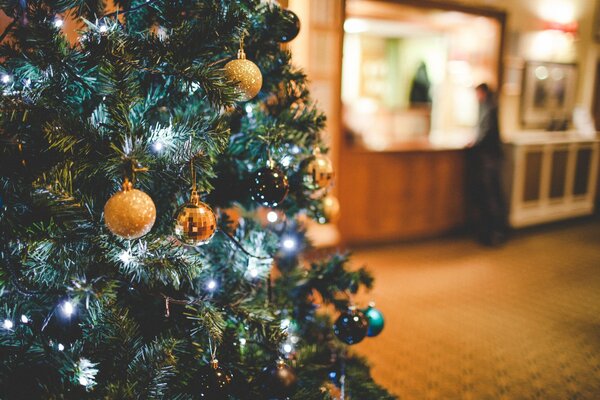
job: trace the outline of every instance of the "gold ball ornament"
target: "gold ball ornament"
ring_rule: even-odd
[[[112,233],[126,239],[136,239],[141,237],[148,233],[152,228],[156,219],[156,208],[151,197],[142,191],[137,189],[133,189],[132,183],[127,179],[125,179],[122,190],[113,195],[106,203],[104,209],[104,220],[107,227]]]
[[[184,244],[192,246],[198,246],[207,243],[212,238],[216,231],[217,225],[216,216],[212,209],[206,204],[201,201],[197,192],[193,191],[189,202],[182,206],[178,212],[176,219],[174,232],[176,237]]]
[[[238,50],[238,58],[227,63],[224,68],[225,74],[230,81],[234,82],[239,101],[247,101],[255,97],[260,91],[263,81],[261,72],[257,65],[251,61],[247,60],[243,50]]]
[[[330,186],[334,178],[334,170],[332,161],[325,155],[321,154],[318,148],[313,153],[313,155],[309,158],[304,171],[304,182],[307,187],[312,190],[317,190],[326,188]]]
[[[340,216],[340,205],[338,199],[334,196],[330,194],[322,199],[323,214],[328,222],[334,223],[338,221]]]

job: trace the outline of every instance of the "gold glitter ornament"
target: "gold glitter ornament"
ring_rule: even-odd
[[[136,239],[141,237],[148,233],[152,228],[156,219],[156,208],[151,197],[142,191],[137,189],[133,189],[132,183],[126,178],[123,184],[122,190],[113,195],[106,203],[104,209],[104,221],[107,228],[114,234],[126,239]]]
[[[319,148],[315,148],[311,157],[307,161],[304,172],[304,182],[307,187],[312,190],[317,190],[329,187],[333,180],[334,174],[333,164],[329,158],[321,153]]]
[[[338,199],[334,196],[330,194],[323,198],[322,203],[323,210],[323,214],[325,217],[327,222],[334,223],[338,221],[340,216],[340,205]]]
[[[262,85],[262,75],[260,70],[255,63],[246,59],[246,56],[244,50],[240,49],[237,55],[237,59],[227,63],[224,68],[225,74],[228,79],[234,83],[238,96],[238,101],[247,101],[255,97],[260,92]]]
[[[177,213],[174,232],[176,237],[183,243],[187,245],[194,246],[205,244],[212,238],[216,231],[217,225],[216,216],[212,209],[206,204],[202,202],[197,192],[193,190],[189,202],[182,206]]]

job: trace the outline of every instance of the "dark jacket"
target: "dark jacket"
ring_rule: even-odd
[[[502,145],[500,137],[498,118],[498,109],[496,103],[493,99],[490,98],[480,104],[479,115],[479,119],[477,129],[477,137],[473,148],[475,152],[485,156],[493,156],[502,157]]]

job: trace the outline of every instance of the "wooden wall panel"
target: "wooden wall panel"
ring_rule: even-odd
[[[339,225],[343,241],[350,244],[365,244],[435,236],[463,226],[465,222],[465,165],[464,152],[459,150],[444,151],[371,152],[349,149],[345,149],[341,153],[338,187],[342,213]]]

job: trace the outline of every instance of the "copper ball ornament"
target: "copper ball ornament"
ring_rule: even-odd
[[[338,221],[340,216],[340,208],[339,200],[334,196],[329,194],[322,199],[322,205],[323,215],[327,221],[325,222],[334,223]]]
[[[334,178],[334,170],[332,161],[327,156],[320,153],[320,152],[317,148],[311,157],[306,162],[304,170],[304,175],[303,179],[306,186],[307,187],[312,190],[317,190],[326,188],[330,186]]]
[[[293,368],[289,366],[280,358],[275,365],[267,367],[263,369],[263,387],[269,396],[268,399],[275,398],[280,399],[287,398],[295,388],[297,381],[297,375]]]
[[[205,203],[201,201],[197,192],[193,191],[189,202],[182,206],[179,210],[176,217],[175,224],[174,233],[178,240],[184,244],[191,246],[197,246],[208,243],[215,233],[217,228],[217,221],[216,216],[212,209]]]
[[[149,232],[152,228],[156,219],[156,208],[153,201],[147,194],[140,190],[134,189],[132,183],[127,179],[125,179],[122,190],[113,195],[106,203],[104,209],[104,221],[106,226],[113,234],[129,240],[140,238]]]
[[[235,85],[235,89],[238,95],[238,101],[247,101],[255,97],[261,90],[263,80],[261,72],[257,65],[251,61],[247,60],[244,52],[241,49],[238,53],[238,58],[227,63],[224,68],[225,76]]]

